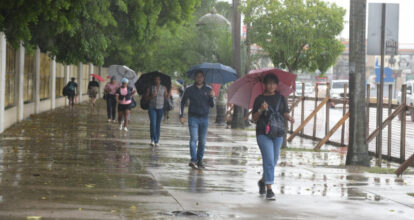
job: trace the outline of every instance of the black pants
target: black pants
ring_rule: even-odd
[[[108,119],[110,119],[115,120],[116,112],[116,100],[114,95],[107,95],[107,100],[106,98],[107,104],[107,113]]]
[[[74,105],[74,95],[68,95],[67,98],[68,96],[69,104]]]

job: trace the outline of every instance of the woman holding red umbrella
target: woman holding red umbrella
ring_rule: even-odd
[[[258,181],[260,195],[266,194],[266,199],[271,200],[275,200],[275,195],[272,189],[272,185],[274,182],[274,169],[277,163],[279,157],[281,146],[283,142],[283,135],[279,136],[274,136],[270,131],[270,127],[269,123],[274,114],[281,116],[283,123],[287,120],[293,123],[294,119],[289,114],[289,110],[286,98],[277,91],[279,81],[277,76],[273,74],[268,74],[263,78],[264,90],[263,94],[256,97],[253,106],[253,118],[256,123],[256,131],[257,141],[261,152],[263,164],[263,177]]]

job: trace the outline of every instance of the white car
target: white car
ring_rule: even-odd
[[[333,80],[332,79],[330,92],[331,98],[335,98],[340,99],[344,97],[344,86],[347,85],[349,89],[348,83],[349,85],[349,81],[347,80]],[[349,97],[349,91],[347,91],[347,97]]]
[[[307,82],[306,84],[305,82],[305,96],[312,96],[313,92],[314,92],[314,88],[311,83]],[[302,96],[302,83],[300,82],[296,82],[295,88],[296,86],[296,90],[295,92],[296,96]]]
[[[343,99],[344,97],[344,86],[346,85],[348,86],[347,93],[347,98],[349,98],[349,81],[347,80],[332,80],[331,84],[330,93],[331,98],[338,99]],[[335,107],[336,104],[333,102],[331,102],[331,107]],[[339,104],[341,103],[336,103]]]

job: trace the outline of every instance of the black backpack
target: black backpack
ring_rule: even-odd
[[[151,99],[147,99],[146,94],[145,96],[145,91],[144,94],[141,95],[140,103],[140,107],[144,110],[148,110],[149,108]],[[149,90],[149,96],[151,96],[152,92],[152,87],[147,87],[143,90],[146,91],[147,91],[148,88]]]
[[[63,88],[62,93],[63,96],[73,96],[75,93],[75,87],[72,82],[68,82],[70,83],[67,83],[65,87]]]
[[[282,98],[281,95],[277,102],[276,109],[272,109],[269,105],[270,114],[268,122],[266,126],[266,134],[272,138],[279,137],[283,137],[286,132],[286,127],[285,120],[282,114],[280,114],[279,109],[280,103]]]

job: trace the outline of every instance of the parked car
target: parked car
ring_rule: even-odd
[[[305,96],[311,96],[315,93],[312,92],[314,92],[314,88],[311,83],[307,82],[306,84],[305,82]],[[298,96],[302,96],[302,83],[300,82],[296,82],[295,88],[296,87],[295,95]]]
[[[349,82],[348,80],[332,80],[331,85],[330,94],[331,98],[338,99],[343,99],[344,97],[344,86],[347,85],[349,89]],[[331,106],[334,107],[337,105],[331,101]],[[349,98],[349,90],[347,92],[347,98]]]
[[[405,83],[407,87],[406,96],[406,104],[409,106],[414,106],[414,80],[408,80],[410,81],[406,81]],[[396,102],[400,105],[402,96],[401,92],[402,91],[398,92],[397,99],[398,101]],[[411,114],[411,120],[414,121],[414,111],[408,111],[405,113],[410,114]]]

